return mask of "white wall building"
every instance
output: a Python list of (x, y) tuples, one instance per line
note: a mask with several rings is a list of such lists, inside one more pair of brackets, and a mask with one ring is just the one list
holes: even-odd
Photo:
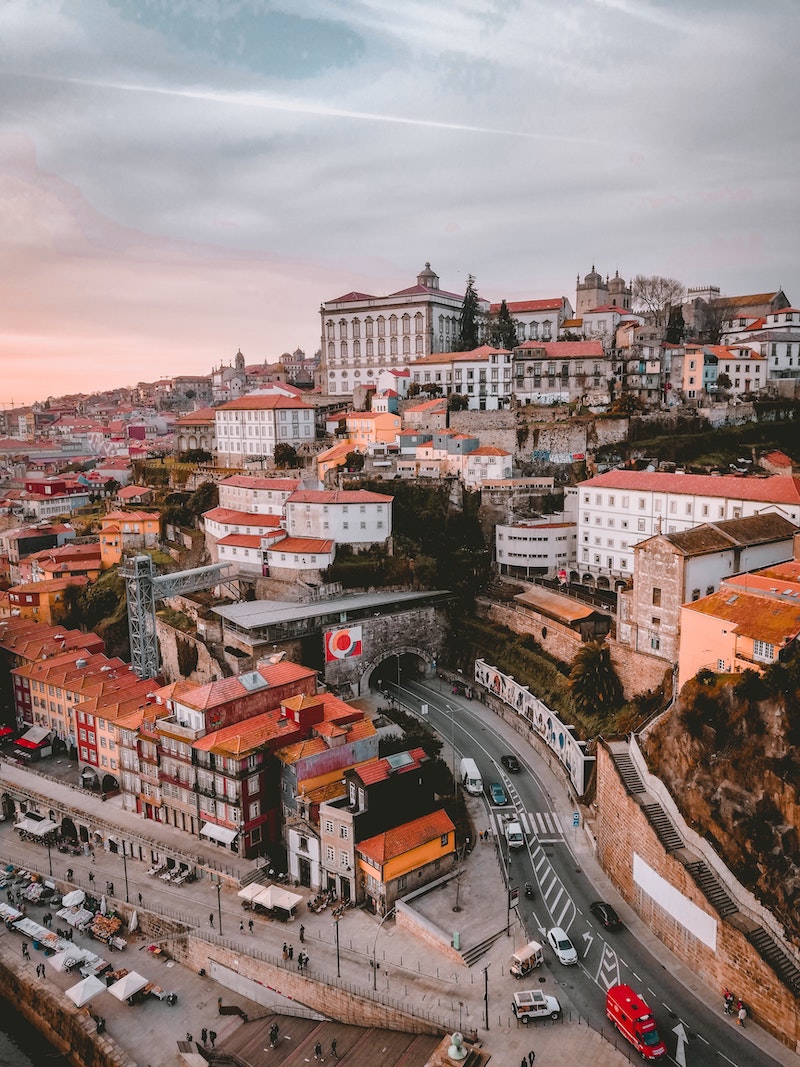
[[(573, 310), (568, 299), (563, 297), (546, 299), (507, 302), (507, 308), (515, 326), (518, 343), (528, 340), (550, 341), (557, 338), (564, 322), (573, 318)], [(500, 311), (501, 303), (493, 303), (489, 312), (494, 315)]]
[(579, 528), (577, 566), (581, 574), (597, 579), (599, 585), (607, 586), (616, 578), (628, 579), (633, 575), (634, 545), (658, 533), (670, 534), (689, 529), (701, 523), (740, 518), (770, 512), (781, 514), (791, 522), (800, 525), (800, 488), (791, 476), (774, 476), (770, 478), (674, 474), (657, 472), (614, 470), (577, 485)]
[(438, 277), (427, 262), (417, 278), (417, 283), (409, 288), (381, 297), (358, 292), (351, 292), (321, 305), (321, 376), (330, 395), (351, 394), (357, 386), (376, 382), (382, 370), (410, 365), (423, 356), (451, 349), (459, 331), (463, 295), (440, 290)]
[(243, 512), (282, 516), (286, 500), (301, 484), (298, 479), (286, 478), (262, 478), (244, 475), (235, 475), (218, 483), (218, 496), (220, 508)]
[(510, 399), (511, 385), (511, 352), (485, 345), (471, 351), (438, 353), (418, 359), (411, 367), (412, 381), (424, 388), (429, 385), (438, 385), (446, 396), (454, 393), (467, 397), (470, 410), (496, 410)]
[(276, 394), (249, 394), (224, 404), (215, 410), (215, 434), (218, 464), (225, 466), (241, 466), (249, 460), (273, 455), (277, 444), (286, 444), (295, 447), (315, 440), (315, 410), (298, 399)]
[(289, 581), (300, 578), (306, 581), (319, 581), (323, 571), (334, 562), (336, 546), (334, 540), (306, 537), (287, 537), (269, 543), (265, 538), (262, 542), (263, 559), (265, 566), (264, 574), (274, 578)]
[(496, 446), (481, 446), (462, 457), (462, 475), (465, 485), (470, 489), (478, 488), (486, 481), (498, 480), (510, 478), (513, 472), (512, 463), (512, 454)]
[(497, 524), (495, 534), (496, 561), (500, 573), (519, 576), (542, 575), (557, 577), (560, 571), (566, 571), (570, 563), (574, 558), (577, 545), (577, 527), (575, 523), (540, 520), (507, 525)]
[(284, 526), (289, 537), (322, 540), (362, 547), (385, 542), (392, 532), (392, 497), (363, 490), (298, 490), (287, 500)]

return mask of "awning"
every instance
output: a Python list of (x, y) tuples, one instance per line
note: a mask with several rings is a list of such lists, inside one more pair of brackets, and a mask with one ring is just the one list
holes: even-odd
[(39, 726), (34, 726), (29, 729), (16, 743), (28, 748), (33, 748), (41, 746), (46, 739), (49, 739), (50, 731), (46, 728)]
[(147, 979), (135, 971), (131, 971), (108, 988), (108, 992), (122, 1002), (144, 988), (148, 983)]
[(42, 837), (49, 833), (58, 829), (58, 825), (54, 822), (48, 819), (46, 819), (39, 821), (34, 821), (32, 826), (28, 828), (28, 832), (35, 836)]
[(263, 891), (264, 887), (261, 883), (253, 882), (238, 891), (237, 896), (247, 901), (253, 901)]
[(99, 993), (105, 991), (107, 987), (105, 982), (101, 981), (96, 975), (90, 975), (76, 985), (65, 991), (66, 995), (79, 1007), (83, 1006)]
[(238, 835), (238, 831), (230, 828), (210, 823), (203, 823), (201, 827), (200, 834), (207, 837), (226, 844), (231, 844)]
[(26, 832), (30, 833), (34, 827), (38, 826), (39, 824), (38, 820), (23, 818), (22, 820), (14, 825), (14, 829), (20, 832)]

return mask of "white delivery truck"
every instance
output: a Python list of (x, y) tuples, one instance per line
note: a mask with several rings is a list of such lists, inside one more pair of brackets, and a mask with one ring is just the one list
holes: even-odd
[(483, 795), (483, 789), (482, 780), (475, 761), (471, 758), (466, 757), (461, 759), (460, 764), (460, 780), (467, 793), (478, 796)]
[(523, 847), (525, 843), (524, 834), (520, 823), (513, 819), (505, 823), (505, 834), (507, 842), (509, 848), (518, 849)]

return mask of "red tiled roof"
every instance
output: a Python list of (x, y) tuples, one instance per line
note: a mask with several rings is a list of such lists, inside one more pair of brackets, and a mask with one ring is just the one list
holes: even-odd
[(301, 483), (299, 479), (283, 478), (264, 478), (242, 475), (235, 475), (223, 480), (219, 485), (224, 486), (232, 486), (260, 490), (273, 490), (281, 492), (293, 492)]
[(270, 545), (266, 551), (271, 552), (285, 552), (300, 554), (330, 554), (333, 550), (335, 542), (331, 539), (322, 539), (291, 537), (287, 537)]
[(203, 513), (203, 519), (212, 521), (227, 525), (235, 524), (256, 527), (279, 527), (281, 523), (280, 516), (260, 513), (253, 513), (220, 507), (216, 507), (207, 512)]
[(770, 597), (732, 589), (727, 584), (722, 589), (700, 600), (687, 604), (683, 608), (723, 620), (736, 627), (738, 633), (780, 647), (785, 639), (794, 639), (800, 632), (800, 604), (796, 601), (784, 603)]
[[(199, 685), (188, 681), (176, 683), (172, 688), (170, 698), (178, 702), (199, 710), (214, 707), (231, 701), (246, 695), (248, 691), (237, 676)], [(270, 687), (282, 685), (316, 676), (317, 672), (310, 668), (285, 660), (275, 664), (266, 664), (256, 669), (262, 675)]]
[(375, 503), (385, 503), (394, 500), (391, 496), (380, 494), (365, 490), (298, 490), (289, 497), (287, 503), (312, 503), (325, 505)]
[(578, 489), (609, 488), (683, 494), (746, 500), (776, 504), (800, 505), (800, 480), (790, 476), (776, 475), (767, 478), (725, 475), (721, 476), (681, 474), (660, 472), (614, 470), (579, 483)]
[(373, 300), (378, 298), (372, 295), (355, 291), (350, 291), (350, 292), (334, 299), (328, 303), (362, 302), (366, 300)]
[(222, 546), (239, 547), (253, 549), (260, 549), (261, 545), (262, 535), (258, 534), (241, 534), (231, 533), (222, 537), (216, 542), (218, 546)]
[[(561, 309), (562, 303), (562, 298), (552, 298), (548, 299), (507, 302), (507, 307), (510, 313), (534, 312), (552, 310), (556, 311)], [(502, 303), (493, 303), (490, 307), (490, 312), (495, 313), (499, 312)]]
[(542, 342), (533, 340), (521, 343), (517, 348), (524, 350), (537, 349), (544, 350), (547, 358), (562, 358), (573, 357), (598, 358), (604, 356), (602, 341), (560, 341)]
[(467, 454), (469, 458), (476, 456), (506, 456), (511, 455), (511, 453), (495, 446), (482, 446)]
[(390, 297), (394, 297), (420, 295), (425, 295), (459, 300), (463, 300), (463, 294), (451, 293), (440, 289), (424, 286), (416, 283), (415, 285), (391, 294)]
[(380, 865), (405, 854), (435, 839), (454, 832), (454, 824), (445, 811), (441, 809), (360, 842), (357, 848), (359, 853)]
[(226, 402), (220, 406), (219, 411), (238, 410), (257, 410), (290, 409), (313, 410), (312, 407), (294, 398), (283, 395), (268, 394), (251, 394)]

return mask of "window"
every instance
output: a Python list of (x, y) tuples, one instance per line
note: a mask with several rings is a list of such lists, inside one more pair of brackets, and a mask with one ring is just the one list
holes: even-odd
[(692, 592), (692, 598), (691, 596), (692, 601), (697, 601), (700, 597), (700, 588), (695, 588)]
[(326, 818), (324, 826), (326, 834), (333, 834), (334, 826), (333, 821)]
[(326, 851), (326, 859), (329, 863), (333, 864), (335, 861), (335, 849), (331, 846), (327, 846)]
[(754, 640), (753, 645), (753, 656), (755, 660), (766, 662), (772, 662), (774, 658), (774, 645), (760, 640)]
[(340, 838), (345, 839), (349, 838), (349, 829), (347, 824), (341, 824), (339, 830), (339, 834)]
[(637, 527), (639, 532), (645, 532), (645, 520), (640, 518), (637, 522)]
[(250, 803), (248, 809), (249, 815), (249, 819), (255, 819), (259, 817), (261, 813), (260, 802), (261, 801), (257, 800)]
[(661, 606), (661, 589), (655, 586), (652, 591), (652, 606)]
[(342, 850), (340, 853), (340, 857), (339, 862), (341, 867), (347, 868), (349, 865), (349, 856), (346, 851)]

